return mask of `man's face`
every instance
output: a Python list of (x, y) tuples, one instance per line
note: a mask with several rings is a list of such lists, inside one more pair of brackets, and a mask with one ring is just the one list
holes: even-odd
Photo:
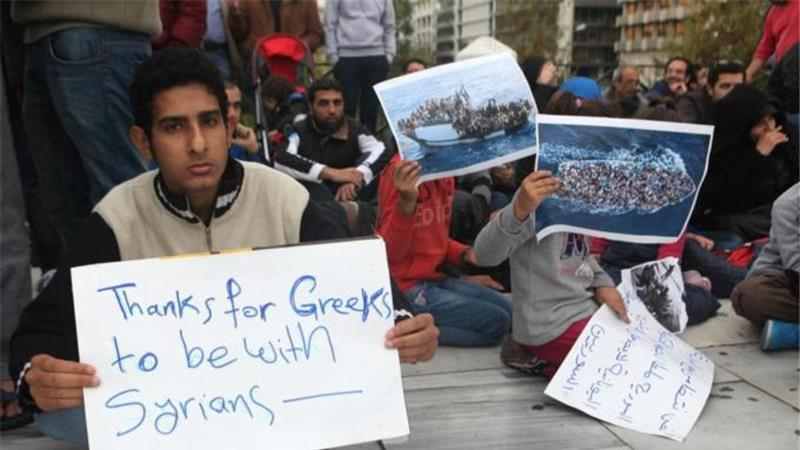
[(688, 67), (686, 62), (679, 60), (675, 60), (670, 63), (666, 68), (665, 79), (667, 83), (680, 82), (686, 82), (687, 80)]
[(332, 133), (338, 130), (344, 122), (344, 101), (342, 93), (335, 90), (322, 90), (315, 93), (312, 105), (312, 112), (315, 123), (324, 131)]
[(639, 81), (639, 75), (638, 71), (632, 68), (626, 68), (621, 72), (619, 79), (614, 82), (615, 89), (619, 97), (629, 97), (637, 94), (640, 86)]
[(418, 62), (412, 62), (407, 66), (406, 70), (406, 74), (408, 74), (420, 71), (425, 70), (426, 67), (422, 64)]
[(240, 121), (242, 108), (242, 95), (240, 89), (235, 86), (231, 87), (226, 87), (225, 92), (227, 97), (228, 103), (227, 119), (232, 129)]
[(200, 84), (190, 84), (185, 86), (173, 87), (158, 94), (153, 101), (153, 124), (150, 136), (145, 142), (146, 149), (155, 159), (159, 166), (162, 177), (168, 189), (176, 194), (189, 196), (190, 200), (196, 196), (215, 195), (221, 177), (226, 165), (230, 141), (217, 98), (209, 92), (207, 88)]
[(714, 86), (706, 86), (714, 102), (718, 101), (725, 97), (735, 86), (744, 82), (744, 75), (741, 73), (721, 73)]

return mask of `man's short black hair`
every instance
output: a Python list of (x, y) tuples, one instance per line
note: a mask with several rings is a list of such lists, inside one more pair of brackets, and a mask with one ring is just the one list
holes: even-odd
[(408, 60), (404, 63), (403, 69), (403, 73), (407, 72), (410, 65), (416, 63), (421, 65), (426, 68), (430, 65), (429, 64), (423, 60), (419, 58), (412, 58)]
[(313, 82), (310, 86), (308, 90), (308, 101), (311, 105), (314, 102), (316, 93), (320, 91), (330, 90), (340, 92), (344, 96), (344, 89), (342, 85), (339, 81), (332, 77), (324, 77)]
[(684, 62), (687, 68), (686, 76), (688, 81), (690, 73), (691, 68), (692, 70), (692, 63), (687, 58), (680, 56), (672, 56), (666, 63), (664, 67), (665, 75), (668, 68), (673, 62), (678, 61)]
[[(134, 124), (142, 128), (149, 135), (153, 125), (153, 106), (154, 100), (159, 93), (172, 88), (196, 83), (205, 86), (209, 93), (217, 98), (222, 116), (227, 114), (228, 103), (222, 76), (217, 68), (200, 50), (180, 47), (162, 49), (137, 67), (134, 78), (129, 90), (134, 119)], [(228, 121), (223, 121), (226, 127)]]
[(718, 61), (711, 66), (708, 77), (708, 85), (713, 88), (719, 79), (721, 74), (742, 74), (743, 80), (746, 77), (744, 65), (738, 61), (729, 61), (721, 60), (723, 61)]

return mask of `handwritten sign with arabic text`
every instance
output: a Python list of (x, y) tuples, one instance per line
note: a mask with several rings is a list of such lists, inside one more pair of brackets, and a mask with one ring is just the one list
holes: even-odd
[(604, 304), (591, 319), (546, 389), (545, 394), (601, 420), (623, 427), (646, 433), (665, 436), (682, 442), (696, 422), (710, 393), (714, 374), (714, 364), (700, 352), (688, 345), (658, 323), (631, 290), (630, 273), (625, 271), (619, 289), (625, 300), (631, 323), (626, 325)]

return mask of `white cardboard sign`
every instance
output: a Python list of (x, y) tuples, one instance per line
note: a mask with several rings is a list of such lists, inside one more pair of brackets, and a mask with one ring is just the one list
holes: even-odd
[(623, 283), (618, 287), (625, 300), (631, 324), (624, 324), (605, 304), (595, 313), (545, 390), (546, 395), (599, 419), (623, 427), (646, 433), (665, 436), (682, 442), (696, 422), (709, 396), (714, 374), (714, 364), (701, 353), (684, 342), (656, 321), (637, 297), (631, 291), (630, 281), (623, 274)]
[(79, 267), (72, 270), (76, 317), (81, 361), (96, 366), (102, 385), (84, 392), (89, 441), (91, 449), (249, 449), (253, 448), (318, 449), (402, 436), (409, 433), (397, 351), (384, 348), (384, 335), (395, 323), (384, 242), (370, 239), (187, 258), (139, 260)]

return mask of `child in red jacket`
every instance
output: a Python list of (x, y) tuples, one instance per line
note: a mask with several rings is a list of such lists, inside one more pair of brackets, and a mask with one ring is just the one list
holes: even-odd
[(503, 287), (484, 275), (465, 279), (448, 276), (440, 271), (441, 264), (460, 265), (464, 263), (475, 264), (475, 256), (471, 248), (451, 239), (449, 233), (455, 184), (453, 178), (440, 179), (419, 184), (420, 165), (413, 161), (403, 161), (396, 155), (385, 169), (380, 179), (378, 232), (386, 242), (391, 275), (412, 302), (416, 312), (427, 312), (432, 314), (440, 331), (439, 344), (468, 347), (497, 344), (509, 330), (511, 319), (511, 305), (509, 300), (497, 291)]

